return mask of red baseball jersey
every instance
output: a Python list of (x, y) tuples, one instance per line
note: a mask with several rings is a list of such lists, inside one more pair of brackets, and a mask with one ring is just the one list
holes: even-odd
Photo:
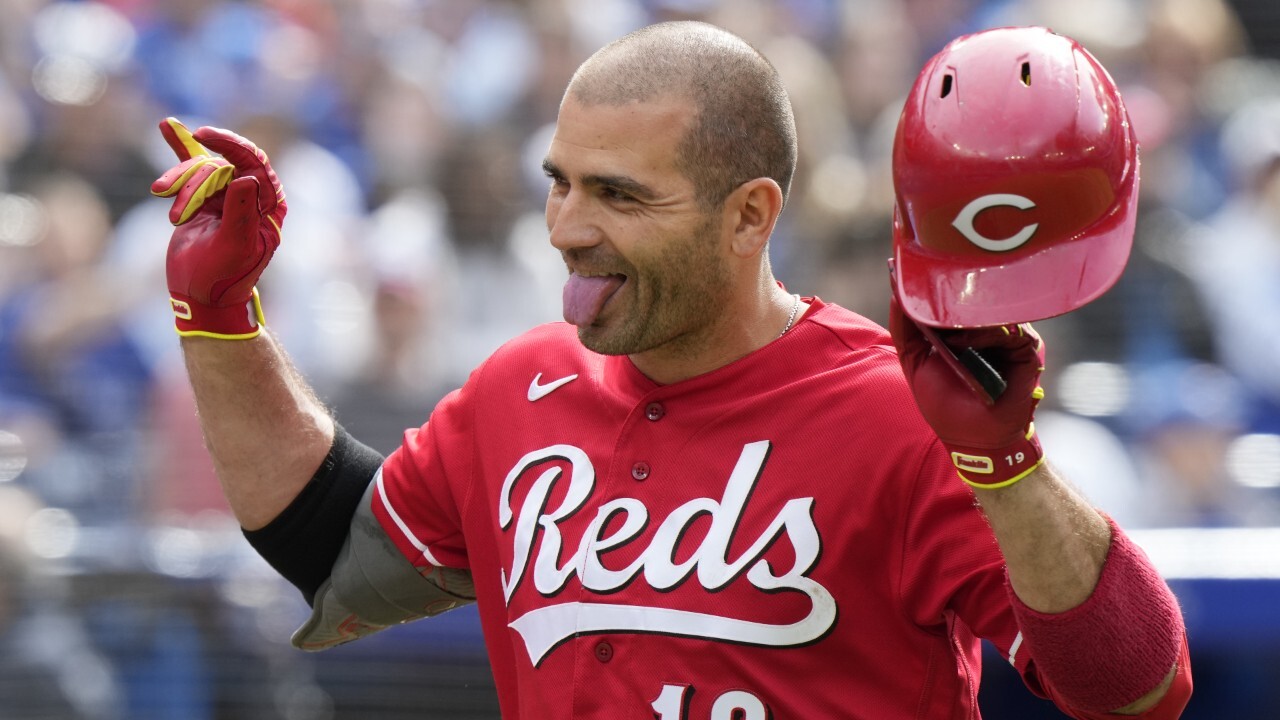
[(626, 357), (601, 356), (583, 348), (570, 324), (541, 326), (499, 349), (386, 460), (377, 482), (373, 509), (388, 534), (412, 563), (470, 569), (505, 719), (569, 718), (691, 720), (976, 718), (981, 637), (989, 638), (1038, 689), (1030, 661), (1017, 655), (1018, 632), (1004, 587), (1003, 562), (990, 529), (932, 432), (918, 413), (885, 330), (841, 307), (808, 298), (812, 308), (789, 333), (740, 360), (685, 382), (661, 386), (644, 377)]

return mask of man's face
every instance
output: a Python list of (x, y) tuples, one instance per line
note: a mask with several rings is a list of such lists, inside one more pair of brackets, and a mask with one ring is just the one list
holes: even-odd
[(672, 99), (613, 106), (580, 104), (570, 94), (564, 101), (544, 167), (552, 181), (546, 205), (546, 219), (553, 246), (560, 250), (571, 275), (565, 287), (565, 320), (577, 325), (580, 339), (591, 350), (607, 354), (639, 354), (659, 347), (696, 349), (705, 341), (730, 288), (727, 250), (721, 239), (721, 215), (701, 208), (692, 182), (675, 167), (676, 149), (694, 115), (690, 103)]

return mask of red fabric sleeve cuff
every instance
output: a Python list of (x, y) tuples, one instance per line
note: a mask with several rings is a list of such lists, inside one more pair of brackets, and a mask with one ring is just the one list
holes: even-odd
[(1182, 655), (1185, 628), (1176, 598), (1141, 549), (1111, 520), (1112, 541), (1097, 584), (1091, 596), (1082, 604), (1063, 613), (1049, 614), (1030, 609), (1006, 586), (1024, 643), (1041, 680), (1051, 687), (1052, 694), (1070, 707), (1092, 712), (1108, 712), (1133, 703), (1159, 685)]

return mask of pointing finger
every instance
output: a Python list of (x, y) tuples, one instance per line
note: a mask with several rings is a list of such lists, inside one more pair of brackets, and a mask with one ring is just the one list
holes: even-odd
[(210, 155), (208, 151), (196, 140), (186, 126), (180, 121), (172, 117), (168, 117), (159, 122), (159, 129), (166, 142), (175, 153), (180, 161), (184, 161), (197, 157)]

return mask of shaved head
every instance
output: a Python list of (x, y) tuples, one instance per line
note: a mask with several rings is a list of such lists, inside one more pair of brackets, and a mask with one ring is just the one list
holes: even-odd
[(709, 24), (697, 22), (669, 22), (646, 27), (618, 39), (595, 53), (576, 72), (565, 95), (584, 105), (617, 105), (673, 97), (692, 102), (696, 115), (678, 146), (678, 167), (694, 184), (701, 204), (708, 209), (719, 206), (733, 189), (754, 178), (767, 177), (777, 182), (786, 198), (796, 162), (796, 132), (790, 103), (776, 70), (758, 51), (736, 35)]

